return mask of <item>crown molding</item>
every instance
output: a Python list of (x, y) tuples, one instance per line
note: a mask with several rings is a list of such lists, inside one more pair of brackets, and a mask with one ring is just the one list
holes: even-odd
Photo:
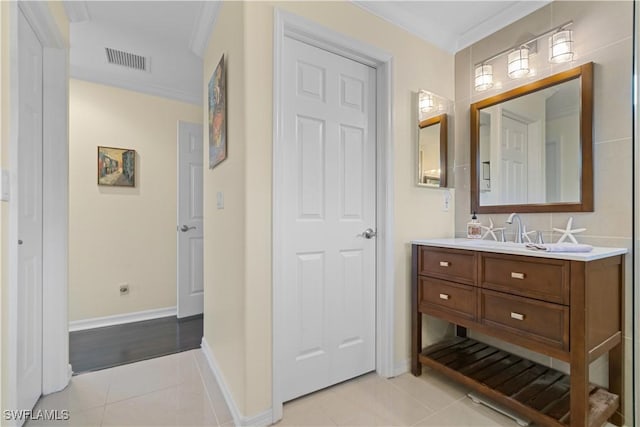
[(63, 2), (63, 6), (66, 13), (68, 19), (70, 23), (74, 23), (92, 20), (89, 13), (87, 2), (83, 0), (65, 0)]
[(136, 79), (130, 79), (119, 77), (115, 77), (102, 73), (98, 73), (94, 70), (71, 65), (70, 76), (72, 78), (115, 87), (132, 91), (179, 101), (199, 106), (202, 106), (202, 94), (198, 91), (191, 92), (145, 82), (141, 82)]
[(189, 49), (199, 57), (203, 57), (216, 21), (222, 1), (212, 1), (210, 2), (203, 2), (198, 16), (194, 25), (189, 44)]
[(551, 2), (553, 0), (538, 0), (534, 1), (524, 1), (518, 2), (491, 17), (458, 36), (455, 50), (459, 51), (477, 42), (522, 18), (530, 14)]
[(479, 23), (463, 33), (459, 34), (452, 31), (440, 22), (426, 22), (398, 7), (391, 2), (383, 1), (352, 0), (352, 4), (404, 30), (441, 49), (453, 54), (471, 45), (548, 4), (552, 0), (543, 0), (523, 1), (515, 3), (486, 20)]

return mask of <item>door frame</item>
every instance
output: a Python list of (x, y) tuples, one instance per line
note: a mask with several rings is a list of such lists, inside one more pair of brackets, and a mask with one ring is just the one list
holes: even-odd
[(283, 110), (282, 89), (284, 38), (289, 37), (369, 66), (376, 68), (376, 214), (377, 218), (376, 261), (376, 372), (383, 377), (394, 376), (394, 231), (393, 147), (392, 86), (392, 74), (393, 56), (387, 52), (332, 30), (300, 16), (274, 8), (273, 93), (273, 203), (272, 308), (272, 422), (282, 419), (283, 409), (280, 362), (282, 357), (281, 347), (284, 341), (283, 288), (277, 285), (283, 281), (283, 241), (282, 236), (284, 212), (283, 207), (284, 161), (285, 151), (279, 142), (283, 136)]
[[(17, 183), (18, 155), (18, 84), (19, 74), (17, 57), (20, 47), (18, 37), (18, 15), (21, 11), (35, 32), (43, 47), (43, 271), (43, 326), (43, 362), (42, 393), (47, 394), (64, 389), (72, 376), (68, 353), (68, 316), (67, 312), (68, 246), (68, 89), (69, 85), (68, 60), (68, 43), (60, 32), (55, 19), (46, 2), (12, 2), (8, 5), (9, 39), (9, 90), (10, 94), (9, 143), (10, 201), (8, 205), (7, 278), (7, 302), (2, 305), (8, 310), (7, 323), (7, 343), (9, 349), (17, 349), (18, 309), (17, 299), (18, 283), (18, 246), (18, 229), (17, 225), (19, 196)], [(7, 376), (8, 391), (4, 398), (8, 409), (14, 409), (17, 405), (17, 351), (8, 351), (7, 370), (2, 373)]]

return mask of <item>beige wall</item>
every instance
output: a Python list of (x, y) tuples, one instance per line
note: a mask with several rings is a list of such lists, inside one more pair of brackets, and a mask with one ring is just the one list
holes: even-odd
[[(227, 122), (228, 158), (217, 166), (214, 170), (204, 169), (204, 278), (205, 297), (204, 302), (204, 337), (212, 348), (218, 363), (221, 367), (226, 382), (239, 406), (244, 408), (247, 372), (244, 360), (246, 352), (246, 303), (245, 274), (246, 252), (245, 238), (246, 234), (246, 150), (247, 140), (246, 136), (245, 61), (244, 30), (245, 23), (244, 10), (246, 6), (243, 2), (223, 2), (204, 58), (204, 72), (203, 93), (207, 94), (209, 80), (222, 55), (225, 54), (227, 77)], [(225, 206), (223, 210), (216, 209), (216, 194), (224, 191)], [(205, 124), (204, 135), (204, 150), (205, 164), (208, 165), (208, 128)], [(205, 94), (204, 123), (208, 123), (207, 98)]]
[[(497, 93), (590, 61), (594, 61), (594, 180), (595, 212), (588, 213), (526, 214), (522, 218), (528, 229), (544, 230), (547, 241), (558, 240), (559, 234), (550, 235), (552, 227), (564, 228), (569, 217), (574, 216), (574, 226), (587, 228), (586, 232), (577, 236), (579, 241), (595, 245), (632, 248), (632, 132), (631, 109), (632, 29), (633, 3), (626, 1), (555, 1), (519, 21), (457, 53), (455, 58), (456, 78), (456, 135), (455, 158), (456, 192), (456, 235), (463, 236), (470, 216), (469, 171), (469, 105)], [(574, 62), (550, 66), (546, 59), (546, 40), (541, 41), (536, 68), (537, 75), (531, 78), (511, 81), (505, 77), (504, 57), (494, 64), (494, 71), (504, 86), (480, 93), (474, 91), (472, 77), (474, 64), (534, 34), (538, 34), (573, 19), (576, 56)], [(631, 378), (631, 365), (632, 333), (631, 326), (632, 304), (631, 257), (627, 256), (626, 311), (627, 315), (625, 341), (627, 356), (627, 378)], [(606, 381), (606, 360), (599, 360), (592, 367), (597, 381)], [(506, 214), (479, 215), (480, 221), (487, 222), (489, 216), (497, 224), (505, 222)], [(631, 381), (627, 381), (627, 420), (631, 412)], [(565, 364), (543, 357), (541, 362), (566, 370)]]
[[(104, 85), (72, 79), (70, 83), (69, 178), (69, 321), (176, 306), (177, 153), (177, 120), (202, 123), (201, 107)], [(136, 150), (136, 188), (97, 186), (97, 146), (122, 147)], [(120, 296), (118, 284), (127, 282), (130, 287), (130, 295)]]
[[(395, 269), (395, 363), (403, 367), (409, 356), (409, 310), (410, 240), (415, 238), (451, 236), (454, 230), (453, 211), (441, 212), (442, 191), (420, 188), (414, 184), (417, 125), (416, 92), (419, 88), (427, 89), (450, 99), (454, 98), (453, 57), (347, 2), (251, 2), (243, 3), (225, 2), (222, 6), (205, 60), (203, 91), (222, 53), (228, 54), (229, 158), (214, 170), (205, 172), (205, 259), (210, 260), (205, 270), (205, 336), (243, 415), (255, 415), (271, 407), (272, 332), (271, 327), (271, 269), (272, 125), (273, 11), (278, 7), (319, 23), (335, 31), (377, 47), (393, 54), (394, 178), (395, 258), (392, 262)], [(214, 198), (217, 191), (225, 191), (225, 210), (216, 210)]]

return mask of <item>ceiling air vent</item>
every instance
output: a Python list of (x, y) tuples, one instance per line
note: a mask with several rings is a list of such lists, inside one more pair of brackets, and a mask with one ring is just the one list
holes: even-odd
[(110, 48), (105, 48), (108, 63), (122, 66), (137, 70), (143, 71), (147, 71), (147, 61), (145, 57), (127, 52)]

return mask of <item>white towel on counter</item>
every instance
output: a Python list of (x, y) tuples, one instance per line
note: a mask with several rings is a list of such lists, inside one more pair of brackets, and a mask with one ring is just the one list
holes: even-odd
[(594, 248), (590, 245), (585, 244), (565, 243), (536, 244), (530, 243), (525, 245), (529, 249), (550, 252), (591, 252)]

